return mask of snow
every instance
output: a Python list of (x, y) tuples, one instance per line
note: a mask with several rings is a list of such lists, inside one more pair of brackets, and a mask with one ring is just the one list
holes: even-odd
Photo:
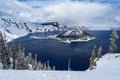
[(68, 43), (75, 42), (87, 42), (96, 38), (92, 36), (78, 28), (70, 28), (70, 29), (63, 33), (57, 36), (57, 39), (61, 41), (60, 42)]
[(72, 31), (70, 30), (64, 33), (65, 36), (69, 35)]
[[(27, 29), (26, 31), (26, 27), (23, 25), (25, 24), (19, 23), (18, 24), (20, 28), (16, 28), (18, 27), (13, 24), (10, 25), (12, 26), (5, 25), (5, 23), (4, 22), (0, 20), (0, 30), (1, 32), (6, 34), (7, 43), (8, 42), (12, 40), (20, 37), (25, 36), (30, 33)], [(62, 32), (62, 27), (60, 28), (55, 27), (51, 25), (49, 25), (43, 26), (39, 24), (39, 25), (34, 24), (30, 23), (27, 23), (27, 27), (33, 32), (31, 33), (42, 32), (54, 31), (58, 31), (61, 30)]]
[(30, 36), (30, 38), (35, 39), (56, 39), (56, 36), (58, 35), (50, 35), (48, 36)]
[[(117, 54), (109, 54), (109, 53), (105, 55), (97, 62), (97, 69), (95, 70), (101, 70), (105, 71), (103, 70), (112, 71), (110, 70), (118, 71), (118, 69), (120, 69), (119, 65), (120, 67), (120, 54), (116, 53)], [(102, 65), (103, 64), (105, 65)]]
[[(43, 32), (54, 31), (58, 31), (58, 28), (51, 25), (41, 26), (43, 25), (35, 25), (36, 27), (33, 27), (32, 31), (35, 32)], [(35, 28), (37, 27), (37, 29)]]
[[(67, 43), (71, 43), (71, 41), (67, 39), (68, 40), (60, 40), (60, 42)], [(59, 39), (58, 38), (58, 40), (59, 40)]]
[(5, 30), (5, 28), (4, 28), (0, 28), (0, 30), (1, 32), (6, 34), (6, 36), (7, 42), (8, 42), (19, 37), (24, 36), (28, 34), (29, 33), (25, 31), (27, 30), (21, 29), (20, 29), (13, 27), (10, 27), (6, 28), (6, 29), (10, 31), (10, 33)]
[(97, 61), (97, 65), (96, 69), (89, 71), (90, 70), (84, 71), (40, 71), (24, 70), (0, 70), (0, 80), (120, 80), (120, 70), (119, 72), (120, 68), (120, 53), (113, 54), (109, 54), (109, 53), (105, 55), (102, 58)]
[(87, 42), (91, 40), (95, 39), (95, 37), (91, 38), (87, 38), (86, 40), (81, 39), (77, 39), (69, 40), (70, 39), (63, 40), (59, 39), (59, 38), (57, 39), (61, 41), (60, 42), (66, 43), (79, 42)]
[(95, 37), (91, 38), (87, 38), (87, 40), (77, 39), (73, 40), (65, 39), (67, 40), (62, 40), (59, 38), (57, 38), (57, 35), (51, 35), (47, 36), (30, 36), (31, 39), (38, 39), (42, 40), (45, 39), (43, 40), (48, 39), (56, 39), (60, 41), (61, 42), (66, 43), (79, 42), (87, 42), (91, 40), (95, 39)]
[(79, 29), (75, 28), (77, 29), (72, 29), (67, 31), (67, 32), (64, 33), (64, 36), (71, 35), (78, 35), (83, 33), (83, 31)]

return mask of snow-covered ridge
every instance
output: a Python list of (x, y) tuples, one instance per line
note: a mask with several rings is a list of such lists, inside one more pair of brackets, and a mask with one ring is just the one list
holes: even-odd
[(27, 35), (29, 33), (25, 31), (27, 30), (22, 29), (20, 30), (16, 28), (11, 27), (10, 29), (9, 27), (9, 30), (4, 28), (0, 28), (0, 30), (1, 32), (6, 34), (6, 36), (7, 42), (8, 42), (16, 38)]
[[(30, 33), (41, 32), (57, 31), (61, 31), (64, 30), (64, 26), (56, 22), (51, 22), (51, 23), (44, 25), (46, 24), (42, 24), (38, 23), (40, 24), (30, 23), (18, 23), (13, 21), (13, 22), (10, 20), (6, 20), (6, 23), (4, 18), (3, 21), (1, 18), (0, 23), (0, 31), (1, 31), (6, 34), (7, 42), (11, 41), (11, 40), (19, 37), (24, 36)], [(54, 24), (56, 23), (57, 25)]]
[[(83, 31), (80, 29), (85, 29), (85, 26), (70, 26), (72, 27), (64, 25), (57, 23), (59, 22), (55, 22), (39, 23), (20, 23), (13, 21), (10, 19), (1, 18), (0, 23), (0, 31), (6, 34), (6, 36), (7, 42), (11, 41), (13, 39), (24, 36), (30, 33), (42, 32), (46, 32), (59, 31), (64, 31), (69, 30), (62, 35), (66, 36), (69, 35), (73, 35), (73, 37), (77, 35), (81, 35), (80, 34), (84, 35)], [(88, 37), (84, 37), (84, 40), (82, 37), (81, 39), (69, 40), (67, 38), (66, 42), (68, 43), (69, 42), (88, 41), (93, 39), (95, 38), (91, 38), (90, 36)], [(39, 39), (49, 39), (54, 37), (48, 36), (49, 37), (43, 36), (45, 37), (40, 36)], [(60, 39), (57, 35), (56, 39), (60, 40)], [(37, 39), (39, 38), (37, 37), (31, 37)], [(75, 31), (72, 30), (75, 29)]]
[(120, 80), (120, 70), (119, 72), (120, 68), (120, 53), (115, 53), (117, 54), (107, 54), (105, 55), (100, 59), (99, 60), (97, 63), (97, 65), (96, 69), (89, 71), (38, 71), (22, 70), (0, 70), (0, 80), (6, 80), (7, 77), (7, 80), (89, 80), (87, 79), (92, 80)]

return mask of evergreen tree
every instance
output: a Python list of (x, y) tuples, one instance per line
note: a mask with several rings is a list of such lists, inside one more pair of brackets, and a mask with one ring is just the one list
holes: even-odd
[(46, 61), (43, 65), (43, 70), (47, 70), (47, 66)]
[(37, 70), (38, 65), (37, 60), (37, 54), (35, 54), (35, 57), (33, 61), (33, 69), (36, 70)]
[(55, 64), (52, 69), (52, 70), (56, 70)]
[(37, 58), (37, 54), (35, 54), (35, 70), (38, 70), (38, 65)]
[(30, 68), (29, 69), (29, 64), (27, 58), (25, 57), (23, 61), (23, 65), (22, 69), (25, 70), (29, 70)]
[(22, 52), (24, 52), (24, 48), (21, 42), (19, 42), (18, 47), (18, 52), (22, 55), (20, 56), (24, 57), (24, 53)]
[(47, 61), (47, 70), (51, 70), (51, 68), (49, 64), (49, 61)]
[(39, 69), (43, 70), (44, 69), (44, 65), (41, 61), (40, 66), (42, 67)]
[(11, 47), (11, 56), (13, 60), (13, 64), (12, 68), (15, 69), (17, 69), (17, 53), (15, 49), (14, 42), (12, 42)]
[(10, 56), (7, 45), (6, 46), (6, 42), (5, 35), (4, 37), (1, 31), (0, 34), (0, 58), (3, 65), (3, 69), (9, 69), (10, 67)]
[(18, 69), (24, 69), (25, 65), (24, 60), (25, 62), (25, 55), (23, 46), (21, 42), (19, 42), (18, 49), (18, 67), (17, 65)]
[[(15, 49), (14, 42), (12, 42), (10, 49), (12, 51), (9, 51), (7, 46), (6, 43), (6, 38), (5, 34), (3, 35), (1, 31), (0, 33), (0, 59), (3, 66), (3, 69), (10, 69), (10, 57), (14, 60), (11, 60), (13, 65), (12, 64), (12, 69), (23, 70), (31, 69), (36, 70), (51, 70), (51, 68), (49, 64), (49, 61), (46, 62), (48, 63), (44, 62), (46, 63), (38, 62), (37, 61), (37, 56), (35, 53), (35, 57), (33, 60), (32, 55), (33, 54), (29, 53), (28, 56), (25, 56), (24, 48), (21, 42), (19, 42), (18, 47), (18, 53)], [(54, 65), (52, 69), (55, 70), (55, 66)]]
[(96, 60), (95, 62), (96, 57), (96, 53), (95, 48), (96, 50), (96, 44), (93, 48), (90, 59), (89, 69), (91, 70), (95, 68), (93, 67), (96, 66)]
[(69, 59), (68, 64), (68, 71), (72, 70), (71, 69), (70, 67), (71, 63), (71, 59)]
[(100, 46), (98, 50), (97, 56), (97, 60), (99, 60), (100, 57), (101, 59), (102, 55), (102, 47)]
[(39, 61), (38, 64), (38, 70), (42, 70), (43, 69), (43, 65), (42, 62)]
[(116, 30), (113, 29), (112, 32), (110, 40), (109, 53), (115, 53), (113, 52), (117, 49), (117, 45), (115, 43), (116, 41), (119, 37)]
[(28, 54), (26, 57), (26, 61), (28, 65), (29, 68), (27, 69), (31, 70), (33, 69), (32, 66), (32, 55), (33, 54), (29, 53)]

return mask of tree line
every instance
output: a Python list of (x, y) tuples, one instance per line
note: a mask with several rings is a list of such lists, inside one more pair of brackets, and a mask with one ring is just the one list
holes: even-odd
[(49, 61), (48, 61), (44, 63), (40, 62), (42, 61), (37, 61), (37, 55), (36, 53), (34, 58), (32, 58), (32, 54), (30, 53), (27, 55), (25, 55), (24, 48), (21, 42), (19, 42), (18, 47), (18, 52), (15, 48), (14, 41), (11, 42), (11, 46), (9, 48), (6, 43), (6, 39), (5, 34), (4, 35), (1, 31), (0, 33), (0, 61), (2, 64), (2, 69), (7, 69), (22, 70), (55, 70), (55, 66), (52, 66), (52, 68), (49, 64)]
[[(90, 61), (89, 64), (89, 70), (91, 70), (95, 69), (97, 65), (96, 62), (101, 58), (103, 54), (102, 53), (102, 46), (100, 46), (97, 53), (96, 52), (96, 44), (93, 48), (90, 59), (88, 60)], [(114, 53), (117, 49), (116, 41), (119, 37), (117, 31), (114, 29), (112, 29), (112, 34), (109, 36), (111, 36), (110, 41), (109, 49), (108, 50), (108, 54), (114, 54)]]

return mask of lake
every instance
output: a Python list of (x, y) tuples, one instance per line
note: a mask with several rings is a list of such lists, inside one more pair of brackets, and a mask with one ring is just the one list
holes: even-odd
[[(28, 54), (29, 52), (33, 54), (33, 55), (36, 54), (38, 55), (38, 60), (42, 61), (43, 62), (50, 60), (49, 61), (51, 66), (55, 65), (57, 70), (67, 70), (67, 67), (69, 59), (71, 59), (71, 63), (70, 65), (72, 70), (79, 71), (83, 71), (87, 69), (88, 69), (89, 65), (89, 60), (93, 46), (95, 45), (97, 46), (96, 53), (98, 49), (101, 44), (103, 50), (103, 54), (107, 53), (108, 52), (109, 44), (109, 40), (111, 32), (112, 31), (86, 31), (97, 38), (96, 39), (86, 42), (80, 42), (68, 43), (64, 43), (57, 41), (59, 40), (51, 39), (46, 40), (36, 39), (31, 39), (30, 36), (37, 36), (50, 35), (59, 34), (59, 32), (55, 32), (39, 33), (29, 34), (29, 35), (15, 39), (15, 44), (17, 48), (17, 46), (19, 41), (21, 41), (23, 44), (25, 48), (25, 52)], [(118, 48), (116, 52), (120, 52), (120, 37), (117, 41), (117, 44)], [(120, 31), (118, 31), (119, 37), (120, 35)], [(10, 44), (9, 42), (8, 44)]]

